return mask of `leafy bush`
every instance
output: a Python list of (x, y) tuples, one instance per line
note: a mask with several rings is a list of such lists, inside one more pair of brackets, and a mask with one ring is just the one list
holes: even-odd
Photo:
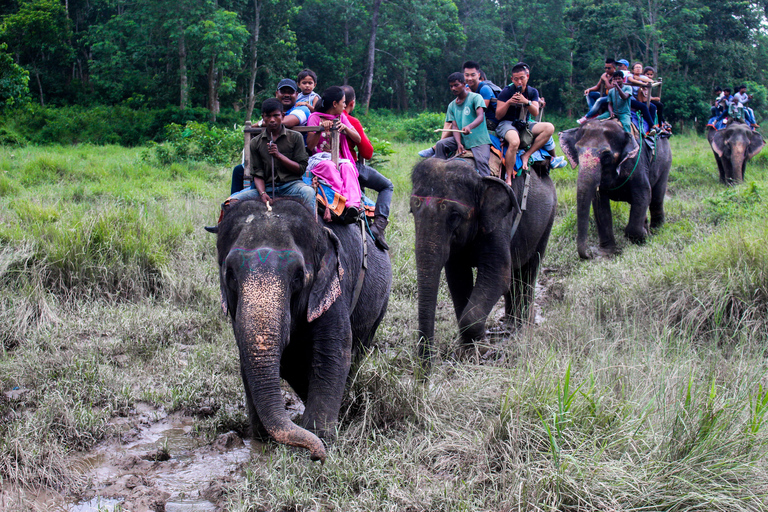
[(664, 81), (664, 94), (662, 98), (665, 109), (665, 116), (672, 122), (692, 119), (696, 117), (705, 119), (709, 117), (709, 104), (704, 100), (707, 96), (700, 86), (692, 82), (681, 79)]
[(433, 131), (443, 126), (445, 119), (445, 114), (432, 112), (422, 112), (414, 118), (406, 120), (404, 123), (407, 136), (409, 141), (418, 142), (430, 142), (438, 140), (440, 136)]
[[(169, 165), (175, 162), (190, 161), (204, 161), (216, 164), (230, 164), (239, 157), (243, 148), (243, 134), (240, 128), (231, 129), (221, 128), (203, 123), (191, 121), (183, 125), (172, 123), (165, 127), (165, 143), (151, 146), (154, 150), (154, 155), (158, 162), (164, 165)], [(146, 152), (142, 155), (147, 160), (150, 156), (150, 152)]]

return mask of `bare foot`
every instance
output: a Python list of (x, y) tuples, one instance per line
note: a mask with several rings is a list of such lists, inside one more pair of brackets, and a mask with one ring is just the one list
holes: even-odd
[(528, 161), (531, 155), (526, 152), (521, 157), (522, 165), (522, 169), (524, 170), (528, 170)]

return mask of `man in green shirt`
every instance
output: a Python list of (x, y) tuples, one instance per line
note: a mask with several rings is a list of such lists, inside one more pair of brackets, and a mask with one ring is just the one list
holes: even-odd
[(309, 161), (303, 137), (300, 133), (285, 128), (282, 124), (284, 114), (282, 104), (275, 97), (263, 101), (262, 107), (263, 131), (250, 142), (249, 148), (251, 156), (251, 174), (254, 180), (251, 188), (234, 194), (231, 199), (241, 200), (258, 198), (267, 204), (271, 197), (291, 196), (301, 200), (311, 212), (316, 208), (316, 195), (314, 189), (303, 182), (302, 177)]
[(612, 77), (611, 86), (607, 94), (608, 100), (608, 108), (609, 112), (604, 113), (597, 117), (597, 119), (603, 119), (616, 118), (622, 125), (625, 132), (632, 133), (631, 124), (631, 111), (630, 106), (632, 95), (632, 87), (625, 84), (625, 79), (621, 71), (616, 71)]
[(466, 87), (463, 73), (457, 71), (448, 77), (449, 86), (455, 98), (448, 107), (444, 126), (457, 131), (449, 132), (443, 132), (443, 138), (434, 146), (435, 158), (446, 159), (453, 154), (460, 156), (467, 149), (471, 149), (474, 158), (477, 171), (482, 176), (491, 176), (491, 171), (489, 166), (490, 150), (490, 138), (486, 127), (484, 110), (486, 105), (481, 95), (469, 91)]

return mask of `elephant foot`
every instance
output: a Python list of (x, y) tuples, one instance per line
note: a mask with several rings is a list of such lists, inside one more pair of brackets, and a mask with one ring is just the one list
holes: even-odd
[(621, 250), (617, 246), (607, 247), (600, 247), (590, 246), (584, 251), (579, 253), (582, 259), (609, 259), (617, 255), (621, 254)]
[(641, 230), (634, 230), (626, 229), (625, 234), (626, 238), (633, 244), (641, 245), (645, 243), (647, 238), (650, 234), (649, 229), (644, 226)]
[(478, 343), (466, 344), (462, 343), (456, 350), (453, 355), (453, 360), (460, 362), (468, 362), (478, 364), (482, 361), (487, 360), (497, 354), (497, 350), (487, 343)]

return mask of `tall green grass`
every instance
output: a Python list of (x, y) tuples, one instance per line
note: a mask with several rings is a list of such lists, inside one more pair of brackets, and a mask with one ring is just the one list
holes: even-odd
[[(575, 169), (553, 170), (559, 203), (538, 298), (543, 322), (488, 337), (474, 354), (460, 356), (456, 320), (445, 285), (438, 296), (436, 336), (440, 360), (426, 384), (414, 375), (417, 319), (413, 221), (408, 211), (410, 171), (425, 143), (397, 143), (382, 170), (394, 181), (396, 192), (388, 235), (394, 278), (389, 308), (372, 352), (355, 368), (343, 404), (337, 436), (325, 465), (311, 464), (304, 452), (269, 442), (250, 460), (244, 475), (226, 488), (228, 510), (685, 510), (764, 510), (768, 496), (765, 355), (768, 296), (765, 187), (767, 162), (762, 153), (748, 165), (745, 184), (731, 189), (719, 186), (714, 159), (703, 138), (688, 134), (672, 137), (674, 159), (666, 207), (667, 223), (643, 246), (630, 245), (619, 235), (629, 215), (626, 205), (614, 204), (614, 225), (623, 253), (610, 260), (580, 261), (575, 250)], [(213, 240), (200, 226), (212, 223), (229, 188), (229, 167), (187, 162), (158, 166), (141, 157), (141, 151), (108, 146), (46, 147), (0, 149), (0, 392), (17, 387), (24, 393), (10, 400), (0, 393), (0, 481), (25, 488), (45, 487), (76, 495), (86, 484), (66, 457), (120, 431), (116, 417), (130, 418), (141, 401), (167, 411), (209, 409), (215, 414), (196, 423), (197, 435), (213, 437), (230, 429), (247, 431), (238, 360), (230, 326), (220, 311)], [(488, 326), (497, 330), (502, 308), (496, 307)]]

